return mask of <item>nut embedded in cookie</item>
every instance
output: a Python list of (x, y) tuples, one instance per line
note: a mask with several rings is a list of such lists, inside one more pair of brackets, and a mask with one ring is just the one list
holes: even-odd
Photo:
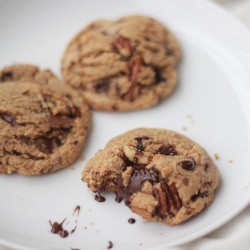
[[(71, 165), (77, 158), (84, 144), (88, 134), (90, 125), (90, 112), (88, 106), (82, 96), (68, 86), (58, 81), (50, 81), (45, 84), (39, 84), (36, 82), (18, 82), (13, 81), (0, 85), (0, 173), (17, 173), (25, 175), (39, 175), (53, 172)], [(61, 84), (61, 88), (58, 88), (58, 84)]]
[(83, 180), (93, 192), (116, 192), (116, 202), (124, 200), (131, 210), (149, 221), (160, 221), (166, 224), (171, 225), (178, 224), (190, 218), (200, 212), (205, 208), (213, 201), (216, 188), (219, 184), (219, 174), (217, 168), (204, 149), (188, 138), (182, 135), (172, 131), (161, 129), (137, 129), (127, 132), (113, 139), (86, 164), (82, 174)]
[(180, 56), (180, 47), (174, 35), (160, 22), (152, 18), (138, 15), (139, 16), (126, 16), (114, 21), (101, 20), (95, 21), (77, 34), (71, 41), (65, 50), (62, 60), (62, 73), (65, 80), (68, 84), (81, 91), (89, 103), (92, 108), (107, 111), (125, 111), (149, 108), (155, 105), (172, 93), (175, 88), (177, 77), (176, 69)]
[(37, 66), (29, 64), (15, 64), (13, 65), (7, 66), (0, 70), (0, 85), (1, 83), (10, 82), (33, 82), (39, 84), (46, 84), (50, 82), (51, 81), (59, 81), (59, 79), (52, 71), (48, 69), (46, 70), (42, 70)]

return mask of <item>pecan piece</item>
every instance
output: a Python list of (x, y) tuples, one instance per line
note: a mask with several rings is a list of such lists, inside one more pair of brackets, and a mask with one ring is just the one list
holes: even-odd
[(131, 45), (129, 39), (124, 37), (120, 35), (116, 37), (113, 44), (114, 48), (123, 56), (125, 57), (129, 57), (131, 54)]
[(165, 181), (161, 181), (160, 184), (159, 184), (154, 187), (154, 191), (158, 200), (159, 204), (159, 205), (156, 212), (157, 215), (162, 217), (171, 216), (175, 215), (181, 207), (182, 206), (182, 202), (180, 198), (177, 190), (174, 183), (170, 185), (168, 185)]
[(129, 101), (133, 101), (135, 97), (136, 93), (136, 86), (138, 75), (140, 71), (143, 61), (142, 57), (140, 56), (135, 56), (129, 61), (130, 73), (130, 79), (131, 83), (130, 87), (128, 91), (123, 97), (123, 99)]
[(51, 115), (50, 118), (50, 124), (52, 128), (61, 128), (59, 127), (67, 128), (71, 126), (73, 122), (74, 121), (70, 118), (66, 116), (62, 115)]

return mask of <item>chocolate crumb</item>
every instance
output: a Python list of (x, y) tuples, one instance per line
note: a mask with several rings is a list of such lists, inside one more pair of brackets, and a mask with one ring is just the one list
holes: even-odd
[(111, 241), (108, 242), (109, 244), (107, 248), (108, 249), (112, 249), (113, 247), (113, 242)]
[(63, 228), (63, 223), (65, 222), (66, 218), (60, 223), (56, 222), (52, 223), (49, 219), (49, 222), (51, 226), (51, 232), (54, 234), (58, 234), (60, 237), (65, 238), (67, 237), (69, 233), (68, 232), (68, 231)]
[(95, 196), (95, 200), (99, 202), (105, 202), (106, 201), (105, 197), (104, 197), (99, 193), (98, 192)]
[(128, 222), (131, 224), (133, 224), (137, 221), (133, 218), (129, 218), (131, 219), (128, 219)]

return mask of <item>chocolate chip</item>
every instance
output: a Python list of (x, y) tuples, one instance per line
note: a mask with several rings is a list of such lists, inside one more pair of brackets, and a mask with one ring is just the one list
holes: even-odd
[(184, 170), (191, 171), (195, 168), (195, 164), (196, 165), (194, 161), (190, 159), (191, 160), (187, 160), (180, 162), (180, 167), (184, 169)]
[(0, 115), (1, 120), (2, 119), (8, 123), (12, 126), (16, 126), (16, 121), (15, 117), (12, 116), (8, 114), (3, 114), (5, 113), (1, 114)]
[(51, 154), (53, 151), (53, 144), (51, 139), (45, 137), (41, 137), (36, 140), (36, 145), (38, 149), (42, 152), (46, 154)]
[(128, 219), (128, 222), (131, 224), (133, 224), (137, 221), (133, 218), (129, 218), (131, 219)]
[(174, 147), (170, 145), (168, 146), (164, 146), (160, 147), (157, 151), (157, 153), (164, 155), (168, 155), (172, 156), (177, 155), (177, 153)]
[(13, 74), (10, 72), (5, 72), (5, 74), (4, 72), (0, 78), (0, 81), (3, 81), (4, 82), (13, 80)]
[(203, 198), (208, 196), (209, 195), (208, 191), (200, 192), (200, 189), (196, 195), (195, 193), (192, 197), (191, 195), (191, 200), (194, 202), (195, 201), (199, 198)]
[(98, 93), (103, 93), (105, 92), (106, 94), (109, 90), (109, 86), (110, 88), (109, 83), (110, 85), (109, 81), (103, 81), (95, 85), (95, 91)]

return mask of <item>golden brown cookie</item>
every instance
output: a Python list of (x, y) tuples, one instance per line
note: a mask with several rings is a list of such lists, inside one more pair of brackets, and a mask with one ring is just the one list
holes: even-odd
[(59, 80), (57, 76), (54, 73), (47, 69), (48, 70), (42, 70), (38, 67), (34, 65), (28, 64), (15, 64), (3, 68), (0, 72), (0, 83), (15, 81), (16, 82), (18, 81), (33, 82), (41, 84), (46, 84), (51, 81), (58, 80)]
[(180, 49), (176, 39), (173, 35), (164, 25), (152, 18), (143, 16), (127, 16), (114, 21), (100, 20), (92, 23), (74, 37), (65, 50), (62, 60), (62, 73), (64, 78), (67, 83), (76, 88), (81, 89), (90, 106), (95, 109), (109, 111), (124, 111), (149, 108), (157, 104), (163, 99), (171, 94), (175, 87), (177, 79), (176, 68), (177, 63), (180, 57)]
[(120, 201), (124, 198), (131, 210), (149, 221), (160, 221), (166, 224), (171, 225), (178, 224), (194, 216), (208, 206), (214, 199), (215, 191), (219, 184), (219, 173), (217, 168), (204, 149), (188, 138), (182, 135), (172, 131), (161, 129), (148, 129), (145, 128), (129, 131), (111, 140), (104, 149), (99, 151), (86, 165), (82, 174), (83, 179), (91, 190), (98, 193), (107, 191), (112, 192), (116, 192), (116, 200)]
[(25, 175), (37, 175), (49, 173), (67, 167), (76, 160), (85, 142), (90, 126), (90, 114), (89, 109), (83, 98), (76, 91), (65, 85), (59, 89), (57, 82), (48, 82), (44, 85), (22, 82), (23, 83), (9, 82), (0, 86), (0, 173), (17, 173)]

